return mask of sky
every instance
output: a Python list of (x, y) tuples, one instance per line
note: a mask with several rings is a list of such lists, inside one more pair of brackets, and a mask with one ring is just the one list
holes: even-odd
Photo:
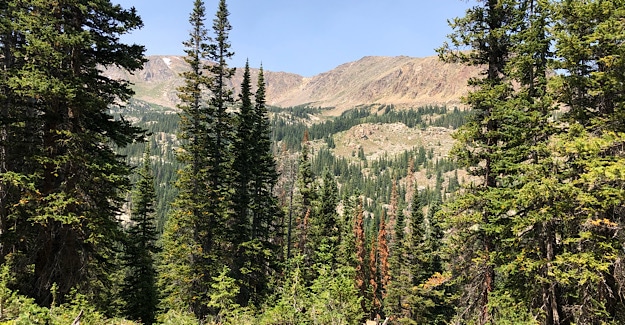
[[(247, 59), (253, 69), (262, 65), (265, 70), (296, 73), (308, 77), (330, 70), (344, 63), (355, 61), (365, 56), (401, 56), (422, 57), (435, 55), (435, 49), (441, 46), (451, 30), (446, 20), (462, 16), (467, 8), (473, 5), (476, 0), (228, 0), (227, 5), (230, 13), (229, 20), (233, 28), (229, 37), (235, 56), (229, 64), (234, 67), (242, 67)], [(146, 46), (146, 55), (184, 55), (182, 42), (189, 38), (190, 25), (188, 19), (194, 0), (111, 0), (125, 8), (135, 7), (145, 23), (143, 28), (123, 37), (122, 41)], [(206, 0), (207, 26), (211, 28), (219, 0)]]

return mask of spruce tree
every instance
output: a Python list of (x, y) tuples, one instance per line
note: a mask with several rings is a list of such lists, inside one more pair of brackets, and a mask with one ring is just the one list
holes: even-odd
[(155, 203), (154, 177), (152, 172), (149, 146), (146, 146), (143, 162), (138, 173), (139, 179), (136, 184), (133, 194), (130, 224), (127, 231), (127, 238), (124, 248), (124, 263), (127, 268), (122, 294), (125, 303), (124, 307), (125, 313), (130, 319), (139, 320), (146, 324), (151, 324), (155, 322), (158, 301), (156, 285), (156, 273), (154, 263), (154, 258), (158, 250), (156, 243), (157, 238), (154, 203)]
[[(32, 266), (18, 270), (21, 292), (35, 298), (38, 303), (48, 306), (52, 301), (51, 287), (56, 282), (59, 302), (63, 302), (72, 288), (90, 294), (89, 298), (96, 303), (107, 286), (114, 246), (121, 238), (121, 228), (117, 218), (123, 199), (123, 190), (129, 186), (129, 167), (113, 151), (113, 146), (124, 146), (138, 138), (140, 131), (122, 119), (115, 119), (108, 113), (109, 103), (125, 103), (133, 93), (126, 82), (112, 79), (103, 75), (102, 68), (113, 65), (132, 71), (143, 65), (143, 46), (121, 44), (118, 37), (142, 25), (134, 9), (126, 10), (108, 1), (88, 2), (68, 1), (53, 4), (31, 1), (20, 3), (4, 1), (0, 6), (0, 40), (2, 72), (0, 76), (0, 163), (2, 170), (0, 185), (1, 208), (0, 227), (3, 232), (2, 255), (10, 249), (19, 254), (15, 265)], [(13, 226), (8, 230), (5, 223), (10, 220)], [(15, 243), (11, 238), (22, 238)]]
[[(323, 175), (323, 182), (320, 187), (317, 195), (316, 210), (311, 221), (309, 236), (308, 246), (313, 255), (313, 264), (321, 263), (335, 266), (337, 261), (336, 259), (339, 242), (339, 235), (337, 206), (338, 202), (338, 190), (336, 182), (333, 175), (326, 169)], [(326, 261), (326, 257), (331, 258)]]
[(232, 29), (227, 19), (229, 15), (225, 1), (221, 0), (212, 27), (214, 38), (209, 37), (205, 23), (205, 8), (203, 0), (196, 0), (189, 21), (192, 27), (189, 40), (185, 42), (186, 61), (192, 69), (182, 74), (186, 82), (179, 90), (181, 117), (181, 137), (184, 141), (178, 156), (179, 161), (184, 164), (178, 182), (179, 194), (174, 204), (175, 209), (169, 218), (163, 237), (163, 250), (160, 281), (164, 295), (163, 303), (171, 308), (189, 310), (202, 320), (212, 312), (207, 306), (214, 275), (221, 271), (222, 262), (232, 265), (232, 245), (228, 244), (234, 233), (229, 231), (234, 223), (231, 218), (233, 177), (232, 164), (234, 135), (232, 114), (227, 110), (233, 103), (232, 90), (228, 88), (226, 82), (235, 71), (227, 66), (227, 61), (234, 54), (229, 51), (228, 33)]
[(278, 174), (276, 170), (276, 161), (272, 149), (272, 144), (271, 135), (272, 131), (266, 104), (266, 87), (262, 65), (258, 72), (257, 89), (255, 95), (253, 138), (255, 142), (255, 151), (253, 155), (252, 164), (256, 171), (252, 180), (252, 202), (254, 208), (252, 214), (252, 234), (254, 238), (260, 238), (268, 247), (274, 245), (283, 231), (277, 223), (279, 218), (282, 214), (278, 207), (277, 200), (273, 192), (278, 180)]
[(367, 287), (368, 281), (366, 265), (366, 257), (364, 221), (363, 198), (357, 197), (358, 202), (355, 211), (353, 230), (355, 239), (356, 263), (355, 272), (356, 270), (356, 285), (360, 295), (363, 299), (361, 301), (361, 306), (363, 313), (369, 313), (368, 299), (367, 294)]
[(380, 306), (380, 310), (378, 313), (381, 315), (385, 315), (385, 304), (388, 293), (388, 287), (390, 280), (389, 257), (388, 235), (386, 227), (384, 212), (380, 218), (380, 223), (377, 238), (377, 247), (379, 275)]
[[(237, 116), (236, 138), (234, 144), (234, 155), (233, 168), (235, 172), (233, 194), (233, 204), (234, 212), (229, 222), (229, 227), (228, 231), (232, 234), (229, 240), (233, 248), (233, 266), (232, 271), (236, 279), (245, 283), (249, 282), (242, 273), (247, 271), (246, 266), (253, 262), (247, 259), (253, 257), (247, 243), (253, 239), (251, 232), (252, 224), (251, 187), (252, 177), (256, 171), (252, 161), (255, 147), (253, 136), (255, 119), (254, 118), (254, 107), (251, 96), (251, 81), (249, 65), (246, 61), (241, 88), (239, 110)], [(251, 288), (244, 287), (240, 292), (242, 296), (239, 303), (246, 304), (249, 299), (249, 292)]]
[(461, 163), (469, 169), (469, 173), (479, 179), (450, 204), (450, 225), (453, 230), (452, 237), (455, 253), (459, 258), (453, 263), (455, 280), (465, 286), (462, 300), (465, 311), (458, 313), (465, 321), (471, 320), (483, 325), (493, 321), (490, 305), (492, 293), (495, 289), (495, 267), (497, 261), (493, 260), (493, 254), (499, 247), (499, 238), (505, 237), (507, 229), (498, 223), (505, 222), (504, 214), (499, 207), (500, 189), (508, 185), (500, 181), (498, 177), (508, 175), (510, 163), (519, 157), (509, 154), (513, 144), (506, 136), (506, 128), (514, 123), (515, 109), (506, 104), (514, 89), (507, 75), (507, 64), (511, 54), (511, 37), (518, 19), (514, 0), (485, 0), (467, 11), (465, 17), (456, 19), (450, 24), (456, 32), (449, 36), (454, 47), (472, 47), (470, 51), (457, 51), (449, 48), (446, 43), (439, 51), (443, 59), (482, 67), (484, 77), (471, 79), (468, 84), (476, 89), (467, 94), (465, 102), (473, 110), (472, 119), (457, 131), (455, 137), (459, 142), (455, 152)]
[(268, 285), (271, 274), (277, 270), (278, 246), (276, 242), (281, 231), (277, 223), (280, 213), (276, 198), (272, 192), (277, 180), (275, 162), (271, 149), (269, 124), (265, 102), (265, 85), (262, 67), (259, 72), (257, 89), (254, 104), (251, 99), (251, 84), (249, 66), (246, 65), (242, 84), (241, 103), (238, 118), (233, 168), (235, 172), (235, 186), (233, 199), (234, 211), (231, 230), (233, 234), (231, 245), (236, 248), (233, 267), (234, 276), (241, 284), (238, 300), (239, 305), (246, 306), (250, 301), (259, 305), (268, 292)]
[(295, 233), (296, 242), (294, 244), (296, 254), (301, 254), (306, 255), (305, 265), (310, 266), (310, 255), (309, 246), (307, 246), (308, 240), (309, 226), (313, 211), (313, 201), (315, 197), (314, 180), (314, 176), (309, 155), (310, 148), (308, 131), (306, 129), (302, 142), (302, 149), (299, 157), (297, 178), (296, 182), (295, 203), (294, 211), (295, 215), (295, 222), (296, 226)]
[[(620, 284), (624, 277), (619, 265), (623, 255), (622, 236), (618, 230), (624, 224), (619, 212), (624, 198), (622, 170), (624, 163), (622, 145), (624, 139), (622, 117), (625, 100), (623, 93), (623, 58), (625, 30), (622, 24), (625, 14), (623, 1), (565, 1), (554, 3), (556, 21), (554, 25), (555, 57), (553, 68), (563, 72), (554, 77), (555, 98), (568, 107), (549, 146), (556, 157), (542, 164), (557, 172), (547, 173), (537, 170), (540, 180), (523, 192), (533, 204), (539, 205), (548, 217), (544, 232), (550, 234), (544, 257), (550, 275), (547, 290), (553, 293), (549, 323), (618, 323), (624, 320), (625, 306)], [(537, 188), (541, 190), (541, 198), (534, 195)]]
[[(388, 296), (385, 302), (386, 310), (389, 315), (396, 319), (409, 319), (411, 313), (408, 301), (414, 286), (411, 279), (411, 271), (412, 267), (422, 267), (421, 259), (411, 258), (417, 256), (421, 248), (417, 245), (410, 245), (413, 231), (406, 233), (406, 222), (403, 213), (398, 215), (395, 229), (396, 239), (391, 248), (390, 268), (391, 278), (388, 290)], [(413, 198), (411, 205), (412, 216), (422, 213), (422, 206), (418, 192), (416, 189), (413, 193)], [(412, 227), (414, 219), (421, 220), (424, 218), (412, 217), (407, 220)], [(417, 228), (417, 239), (422, 233), (421, 228)], [(418, 221), (419, 227), (421, 227), (420, 221)]]
[(181, 148), (177, 153), (177, 159), (184, 167), (180, 172), (176, 185), (180, 191), (173, 204), (174, 208), (166, 223), (163, 238), (163, 249), (160, 260), (159, 271), (159, 281), (163, 297), (163, 306), (167, 308), (192, 311), (197, 317), (205, 316), (205, 293), (209, 287), (202, 279), (198, 264), (202, 261), (203, 253), (201, 242), (207, 234), (199, 227), (206, 222), (206, 218), (215, 219), (214, 215), (208, 214), (206, 205), (209, 199), (207, 186), (208, 174), (205, 167), (209, 158), (208, 140), (210, 112), (207, 108), (205, 91), (206, 92), (210, 78), (203, 73), (206, 67), (203, 62), (207, 57), (208, 31), (204, 23), (205, 17), (205, 7), (203, 1), (196, 0), (189, 21), (192, 27), (189, 40), (183, 43), (186, 53), (185, 62), (190, 65), (190, 70), (182, 74), (185, 84), (178, 89), (178, 96), (182, 102), (178, 105), (180, 111), (180, 137), (183, 141)]
[(258, 242), (260, 248), (252, 259), (255, 263), (257, 271), (254, 275), (252, 301), (258, 304), (269, 294), (269, 285), (272, 276), (280, 272), (280, 242), (283, 232), (283, 228), (279, 221), (284, 219), (283, 213), (279, 207), (277, 198), (274, 192), (278, 179), (275, 160), (272, 149), (270, 121), (266, 104), (266, 87), (262, 65), (258, 74), (254, 111), (254, 126), (252, 136), (255, 150), (252, 159), (251, 165), (254, 169), (251, 187), (252, 218), (251, 223), (252, 240)]

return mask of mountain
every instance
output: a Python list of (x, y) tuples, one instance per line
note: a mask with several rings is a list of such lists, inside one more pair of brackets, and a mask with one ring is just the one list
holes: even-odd
[[(335, 107), (329, 113), (336, 116), (347, 109), (361, 105), (378, 104), (392, 104), (398, 107), (414, 107), (434, 104), (454, 106), (460, 104), (460, 99), (468, 89), (466, 82), (468, 78), (477, 75), (477, 69), (456, 64), (443, 63), (436, 57), (416, 58), (404, 56), (391, 57), (368, 56), (356, 61), (343, 64), (330, 71), (308, 78), (293, 73), (265, 71), (265, 79), (267, 83), (267, 101), (270, 105), (284, 107), (304, 105), (319, 107)], [(182, 84), (180, 73), (188, 68), (181, 56), (149, 56), (143, 69), (132, 74), (117, 68), (109, 68), (104, 73), (110, 77), (126, 79), (133, 83), (136, 94), (135, 98), (167, 107), (175, 107), (177, 101), (176, 88)], [(242, 69), (238, 68), (231, 84), (237, 89), (242, 79)], [(259, 70), (251, 68), (252, 79), (254, 81)]]

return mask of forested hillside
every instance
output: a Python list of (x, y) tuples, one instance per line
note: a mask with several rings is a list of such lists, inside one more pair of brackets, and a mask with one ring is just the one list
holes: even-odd
[[(194, 0), (188, 39), (181, 42), (186, 54), (173, 108), (134, 98), (131, 85), (109, 71), (138, 72), (146, 62), (143, 46), (121, 44), (118, 37), (142, 25), (137, 13), (103, 1), (7, 1), (0, 4), (0, 324), (361, 324), (368, 320), (389, 324), (620, 324), (625, 322), (623, 210), (625, 175), (623, 111), (625, 107), (625, 0), (555, 1), (482, 0), (450, 24), (453, 32), (439, 50), (441, 61), (482, 71), (470, 78), (462, 109), (434, 104), (413, 107), (374, 103), (341, 108), (307, 105), (288, 107), (269, 106), (265, 70), (247, 65), (237, 73), (228, 63), (232, 57), (227, 1), (219, 0), (211, 20), (203, 0)], [(399, 98), (411, 89), (393, 87)]]

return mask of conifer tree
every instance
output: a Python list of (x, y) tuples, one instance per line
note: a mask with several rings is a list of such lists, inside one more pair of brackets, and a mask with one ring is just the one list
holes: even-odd
[[(625, 35), (623, 20), (625, 14), (623, 1), (564, 1), (554, 3), (556, 21), (554, 25), (555, 55), (554, 68), (564, 73), (555, 76), (553, 83), (557, 100), (568, 108), (549, 147), (557, 158), (547, 160), (543, 165), (556, 172), (546, 173), (536, 169), (539, 179), (521, 193), (530, 197), (529, 202), (540, 207), (544, 222), (539, 229), (547, 239), (542, 258), (546, 261), (544, 269), (550, 275), (544, 289), (549, 295), (546, 324), (582, 323), (593, 324), (615, 322), (622, 322), (625, 303), (621, 294), (623, 274), (618, 265), (623, 256), (622, 237), (618, 234), (623, 222), (619, 212), (624, 198), (622, 170), (625, 162), (622, 149), (623, 135), (622, 113), (625, 101), (623, 94), (624, 45), (622, 40)], [(538, 198), (534, 193), (538, 188), (542, 195)]]
[(174, 208), (166, 223), (163, 238), (163, 251), (159, 268), (159, 281), (164, 298), (162, 304), (168, 308), (187, 310), (199, 317), (205, 316), (205, 308), (202, 303), (205, 299), (204, 294), (208, 289), (208, 285), (202, 282), (199, 270), (195, 269), (202, 256), (201, 241), (206, 234), (201, 231), (199, 225), (206, 218), (214, 218), (214, 215), (207, 215), (206, 204), (209, 199), (207, 186), (208, 176), (205, 167), (209, 156), (208, 147), (208, 138), (210, 113), (207, 109), (205, 101), (209, 78), (203, 72), (206, 68), (203, 62), (207, 57), (208, 31), (204, 23), (206, 13), (203, 1), (196, 0), (189, 21), (192, 27), (189, 40), (183, 43), (186, 53), (185, 62), (190, 65), (190, 70), (182, 74), (185, 84), (177, 90), (180, 101), (180, 138), (184, 141), (176, 157), (185, 167), (179, 173), (179, 178), (176, 185), (179, 190), (178, 196), (173, 204)]
[[(338, 215), (336, 211), (338, 202), (338, 189), (333, 175), (326, 169), (323, 175), (323, 182), (320, 186), (316, 204), (316, 210), (311, 221), (309, 236), (308, 246), (313, 255), (313, 264), (320, 263), (327, 263), (331, 266), (335, 266), (336, 262), (336, 256), (339, 243), (339, 230), (337, 221)], [(330, 257), (329, 261), (324, 257)]]
[[(232, 245), (227, 244), (234, 234), (229, 230), (233, 223), (231, 219), (232, 207), (231, 189), (233, 185), (232, 159), (233, 153), (233, 119), (227, 108), (233, 104), (232, 91), (225, 84), (235, 71), (227, 66), (227, 60), (232, 57), (228, 37), (231, 27), (228, 21), (228, 10), (224, 0), (220, 1), (212, 29), (215, 37), (209, 37), (205, 23), (205, 8), (203, 0), (196, 0), (189, 21), (192, 27), (189, 40), (184, 42), (187, 62), (192, 68), (183, 74), (186, 84), (179, 89), (181, 116), (181, 138), (185, 141), (178, 155), (179, 161), (185, 165), (178, 180), (179, 194), (174, 204), (175, 209), (169, 219), (163, 237), (163, 251), (160, 282), (164, 292), (164, 302), (167, 307), (192, 311), (198, 319), (203, 319), (211, 312), (207, 304), (215, 274), (222, 270), (223, 261), (232, 266)], [(204, 60), (212, 61), (205, 65)]]
[[(234, 153), (233, 170), (235, 171), (234, 182), (233, 204), (234, 212), (228, 223), (228, 230), (231, 234), (229, 241), (232, 246), (233, 262), (232, 272), (235, 278), (246, 285), (249, 281), (243, 273), (248, 271), (246, 265), (248, 266), (253, 262), (247, 259), (252, 258), (249, 243), (252, 239), (251, 230), (252, 226), (251, 185), (253, 175), (256, 171), (252, 161), (255, 147), (253, 136), (254, 128), (254, 106), (252, 100), (250, 71), (248, 62), (246, 62), (241, 87), (239, 111), (237, 115), (237, 126), (234, 147)], [(242, 297), (239, 303), (247, 304), (250, 288), (244, 287), (240, 292)]]
[[(0, 6), (0, 64), (2, 68), (0, 75), (0, 201), (0, 229), (3, 233), (2, 258), (11, 249), (19, 257), (15, 265), (30, 266), (19, 270), (21, 292), (35, 298), (38, 303), (48, 306), (52, 301), (51, 286), (56, 282), (59, 302), (63, 302), (72, 288), (91, 293), (90, 298), (93, 302), (107, 285), (110, 262), (113, 255), (112, 249), (121, 238), (121, 228), (117, 218), (123, 199), (123, 190), (129, 186), (129, 167), (111, 150), (114, 145), (122, 147), (138, 138), (140, 131), (122, 119), (115, 120), (108, 112), (110, 103), (127, 101), (133, 93), (126, 82), (114, 80), (103, 75), (102, 68), (113, 65), (132, 71), (142, 67), (143, 46), (119, 43), (119, 36), (141, 26), (141, 21), (134, 10), (126, 10), (107, 1), (85, 3), (73, 1), (52, 4), (33, 1), (18, 3), (5, 1)], [(91, 281), (96, 278), (103, 279), (103, 286)], [(12, 242), (10, 238), (21, 238), (19, 242)], [(5, 227), (10, 219), (11, 229)]]
[(444, 60), (461, 62), (483, 67), (483, 77), (471, 79), (468, 84), (476, 88), (468, 94), (465, 101), (474, 112), (470, 121), (456, 133), (455, 137), (459, 142), (455, 152), (464, 166), (468, 167), (471, 175), (479, 177), (478, 181), (450, 205), (450, 223), (453, 230), (453, 240), (458, 258), (454, 264), (454, 278), (465, 286), (461, 304), (468, 309), (458, 314), (467, 321), (471, 320), (481, 324), (493, 322), (490, 305), (491, 295), (495, 288), (495, 262), (492, 258), (499, 245), (498, 239), (507, 236), (503, 233), (507, 228), (498, 226), (503, 214), (496, 206), (501, 198), (498, 189), (508, 185), (497, 180), (499, 176), (509, 174), (510, 159), (513, 161), (519, 157), (509, 154), (513, 142), (506, 137), (506, 128), (510, 121), (514, 121), (514, 108), (506, 104), (511, 95), (513, 88), (507, 75), (507, 64), (511, 55), (511, 37), (518, 22), (518, 13), (515, 9), (516, 1), (506, 0), (486, 0), (467, 11), (465, 17), (455, 19), (450, 25), (457, 31), (450, 36), (453, 46), (460, 47), (468, 46), (473, 48), (467, 52), (451, 50), (446, 43), (439, 51)]
[(374, 319), (381, 314), (381, 309), (380, 286), (379, 284), (380, 278), (378, 257), (378, 253), (376, 237), (374, 234), (371, 239), (370, 246), (368, 263), (369, 263), (368, 277), (369, 287), (369, 299), (366, 300), (372, 302), (367, 311), (371, 319)]
[(272, 151), (271, 130), (266, 101), (266, 87), (262, 65), (258, 72), (257, 89), (255, 95), (253, 138), (256, 144), (255, 146), (256, 150), (253, 156), (252, 166), (256, 169), (252, 183), (252, 201), (254, 208), (252, 214), (252, 234), (254, 238), (260, 238), (268, 247), (273, 245), (277, 249), (275, 245), (283, 230), (278, 224), (278, 220), (282, 213), (279, 210), (276, 197), (273, 192), (278, 180), (278, 175), (276, 169), (276, 162)]
[(379, 259), (380, 285), (380, 295), (382, 303), (383, 303), (387, 296), (388, 286), (390, 279), (389, 257), (388, 236), (386, 227), (386, 223), (384, 213), (383, 214), (380, 219), (380, 224), (378, 232), (377, 245), (378, 255)]
[(154, 324), (158, 301), (156, 285), (156, 273), (154, 265), (154, 257), (158, 250), (156, 245), (157, 235), (154, 217), (155, 213), (154, 205), (155, 201), (154, 178), (152, 171), (149, 146), (146, 146), (143, 162), (138, 174), (139, 178), (135, 187), (132, 200), (132, 209), (130, 223), (127, 233), (127, 238), (125, 246), (124, 262), (127, 269), (122, 294), (125, 304), (125, 313), (130, 319), (139, 320), (146, 324)]
[[(399, 319), (404, 318), (408, 319), (410, 315), (407, 300), (410, 295), (413, 285), (411, 279), (411, 267), (418, 261), (413, 261), (409, 258), (411, 254), (418, 254), (409, 245), (410, 233), (406, 234), (405, 230), (406, 224), (404, 214), (400, 213), (398, 216), (395, 231), (396, 238), (390, 249), (392, 253), (389, 262), (389, 267), (391, 278), (388, 288), (388, 295), (385, 304), (387, 313), (395, 319)], [(413, 201), (411, 204), (412, 209), (422, 209), (419, 198), (419, 193), (415, 190), (413, 193)]]
[(306, 265), (310, 267), (310, 252), (307, 245), (310, 220), (313, 212), (312, 205), (314, 198), (314, 175), (312, 171), (311, 163), (309, 155), (309, 135), (306, 129), (302, 142), (302, 149), (300, 153), (296, 185), (295, 208), (294, 210), (296, 217), (295, 219), (296, 227), (295, 237), (297, 238), (297, 242), (295, 246), (297, 254), (307, 255), (307, 260)]
[(366, 262), (365, 238), (364, 221), (363, 198), (357, 197), (358, 202), (355, 212), (354, 210), (355, 215), (353, 229), (355, 239), (356, 261), (356, 285), (359, 291), (361, 298), (362, 296), (361, 305), (363, 313), (369, 313), (369, 308), (366, 300), (368, 279), (366, 269)]
[(246, 65), (242, 84), (241, 103), (238, 119), (233, 168), (235, 173), (233, 204), (235, 210), (231, 223), (232, 236), (230, 244), (235, 248), (232, 272), (241, 285), (239, 292), (238, 303), (244, 307), (251, 301), (258, 304), (267, 293), (270, 274), (277, 269), (277, 260), (278, 248), (276, 240), (280, 232), (277, 222), (280, 213), (275, 196), (272, 191), (277, 181), (275, 162), (271, 150), (269, 123), (265, 103), (265, 87), (262, 67), (259, 72), (255, 103), (251, 99), (251, 84), (249, 66)]

